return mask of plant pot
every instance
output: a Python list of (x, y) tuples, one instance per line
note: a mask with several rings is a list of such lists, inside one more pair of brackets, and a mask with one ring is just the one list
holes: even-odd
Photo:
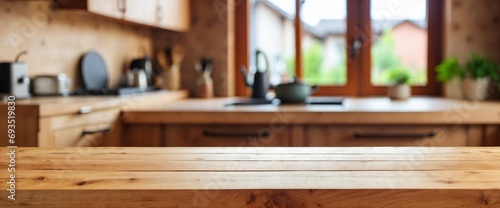
[(444, 97), (449, 98), (458, 99), (462, 99), (463, 97), (463, 95), (461, 85), (462, 82), (460, 78), (453, 78), (453, 79), (443, 84), (443, 87)]
[(485, 100), (488, 96), (488, 90), (490, 81), (489, 78), (471, 79), (473, 78), (466, 77), (462, 82), (461, 89), (462, 87), (463, 94), (466, 99), (474, 101), (480, 101)]
[(388, 87), (388, 95), (391, 99), (396, 100), (405, 100), (411, 97), (411, 86), (407, 84), (397, 84)]

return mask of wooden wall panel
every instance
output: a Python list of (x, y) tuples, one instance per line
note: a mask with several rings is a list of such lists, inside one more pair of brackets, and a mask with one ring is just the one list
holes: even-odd
[(500, 5), (497, 0), (481, 0), (477, 1), (463, 0), (446, 0), (446, 34), (445, 57), (455, 56), (463, 62), (467, 60), (470, 52), (480, 53), (486, 55), (500, 63), (500, 54), (498, 51), (500, 48)]
[(234, 57), (234, 26), (232, 24), (234, 20), (234, 6), (243, 1), (225, 0), (216, 0), (212, 1), (202, 0), (191, 0), (191, 15), (190, 31), (181, 34), (162, 30), (156, 31), (153, 35), (155, 41), (154, 44), (155, 50), (162, 50), (166, 47), (179, 43), (186, 47), (186, 55), (181, 70), (182, 88), (189, 90), (191, 95), (194, 95), (196, 84), (197, 73), (194, 68), (194, 63), (204, 56), (212, 57), (214, 64), (212, 74), (215, 96), (230, 96), (234, 94)]
[(67, 73), (73, 80), (73, 87), (80, 86), (78, 64), (81, 55), (92, 49), (98, 51), (105, 59), (110, 77), (110, 86), (116, 86), (123, 71), (131, 59), (148, 54), (152, 55), (152, 42), (150, 29), (123, 24), (116, 21), (79, 11), (59, 10), (51, 6), (51, 1), (0, 1), (0, 56), (0, 62), (14, 60), (17, 53), (27, 50), (29, 54), (21, 59), (29, 63), (29, 76), (48, 74)]

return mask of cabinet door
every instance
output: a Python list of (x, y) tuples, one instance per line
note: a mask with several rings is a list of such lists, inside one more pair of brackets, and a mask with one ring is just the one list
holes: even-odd
[(152, 0), (126, 0), (126, 9), (124, 17), (125, 20), (141, 24), (150, 25), (154, 25), (156, 21), (155, 22), (156, 1)]
[(123, 18), (124, 11), (126, 6), (125, 4), (125, 0), (87, 0), (88, 7), (87, 8), (89, 12), (101, 15), (119, 19)]
[(190, 8), (189, 2), (191, 1), (185, 0), (157, 0), (156, 17), (157, 26), (167, 29), (178, 31), (186, 31), (189, 29), (190, 15)]
[(305, 145), (317, 147), (326, 146), (427, 146), (435, 147), (440, 146), (467, 146), (467, 128), (463, 126), (406, 126), (402, 125), (388, 126), (381, 126), (373, 125), (369, 126), (343, 125), (313, 125), (305, 127), (304, 133), (305, 137)]
[[(87, 113), (79, 114), (70, 114), (48, 117), (39, 118), (40, 128), (38, 135), (38, 145), (41, 147), (66, 146), (87, 146), (78, 144), (82, 140), (87, 140), (94, 135), (102, 135), (100, 134), (91, 132), (100, 132), (98, 130), (109, 129), (113, 127), (119, 116), (120, 112), (120, 108), (109, 108)], [(81, 137), (85, 135), (85, 138)]]
[(69, 129), (57, 130), (54, 133), (54, 141), (55, 147), (94, 147), (101, 146), (105, 137), (106, 132), (110, 129), (110, 125), (91, 125), (93, 126), (79, 127)]
[(290, 146), (290, 142), (291, 136), (289, 127), (273, 128), (268, 125), (229, 125), (219, 124), (217, 125), (166, 125), (164, 128), (164, 142), (166, 146), (181, 146), (204, 147), (272, 147), (281, 146), (283, 147)]

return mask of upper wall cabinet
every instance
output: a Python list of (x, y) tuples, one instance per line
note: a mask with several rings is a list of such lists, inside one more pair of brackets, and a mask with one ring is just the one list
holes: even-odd
[(190, 17), (189, 12), (189, 0), (157, 0), (156, 20), (160, 27), (165, 28), (172, 28), (172, 30), (181, 31), (187, 31), (189, 28)]
[(189, 0), (63, 0), (56, 0), (60, 6), (61, 9), (82, 9), (95, 14), (138, 24), (156, 27), (171, 30), (183, 32), (189, 29), (190, 16), (189, 7)]
[(157, 4), (158, 3), (154, 0), (124, 0), (126, 4), (126, 10), (124, 14), (124, 20), (141, 24), (155, 26), (160, 26), (156, 24), (155, 15)]
[(123, 0), (88, 0), (87, 3), (87, 10), (90, 12), (105, 16), (111, 17), (113, 18), (122, 19), (124, 15), (126, 6), (123, 1)]

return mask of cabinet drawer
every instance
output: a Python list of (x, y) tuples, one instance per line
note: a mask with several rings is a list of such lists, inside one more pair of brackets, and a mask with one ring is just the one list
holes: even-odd
[(103, 124), (97, 124), (99, 125), (94, 125), (83, 127), (79, 127), (54, 131), (54, 146), (59, 147), (94, 147), (98, 146), (102, 143), (104, 138), (104, 134), (110, 130), (110, 126)]
[(290, 142), (290, 128), (286, 127), (276, 128), (272, 128), (268, 125), (229, 125), (219, 124), (217, 125), (168, 125), (164, 126), (164, 141), (166, 146), (184, 146), (207, 147), (215, 146), (224, 147), (251, 147), (260, 146), (264, 147), (269, 146), (289, 146)]
[[(89, 133), (105, 129), (109, 129), (115, 126), (115, 121), (119, 118), (120, 110), (119, 108), (109, 108), (101, 110), (85, 113), (78, 113), (47, 117), (40, 118), (40, 130), (38, 133), (38, 146), (43, 147), (50, 147), (55, 146), (59, 147), (72, 146), (94, 146), (93, 144), (100, 144), (101, 142), (91, 141), (97, 139), (92, 137), (96, 135), (102, 136), (99, 134), (92, 135)], [(91, 144), (83, 144), (89, 141)]]
[(305, 146), (467, 146), (467, 131), (466, 127), (458, 126), (405, 126), (401, 125), (387, 126), (379, 126), (375, 125), (371, 126), (341, 125), (337, 126), (327, 125), (313, 125), (305, 127)]
[(83, 127), (91, 125), (101, 124), (104, 125), (108, 125), (118, 119), (120, 112), (120, 108), (113, 108), (109, 109), (102, 110), (81, 114), (82, 113), (74, 114), (70, 114), (45, 118), (43, 118), (43, 122), (50, 124), (50, 128), (53, 130), (66, 129), (78, 127)]

